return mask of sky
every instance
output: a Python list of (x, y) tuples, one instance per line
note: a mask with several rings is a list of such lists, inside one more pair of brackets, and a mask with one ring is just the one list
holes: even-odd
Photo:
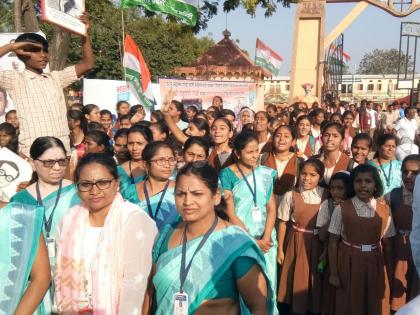
[[(281, 75), (290, 75), (291, 63), (291, 56), (293, 47), (294, 23), (296, 4), (289, 8), (278, 7), (277, 12), (270, 17), (265, 19), (263, 9), (258, 9), (255, 18), (251, 17), (241, 8), (227, 14), (227, 27), (231, 34), (231, 38), (239, 40), (239, 46), (249, 52), (251, 58), (254, 59), (256, 38), (259, 38), (284, 58), (281, 70)], [(420, 22), (420, 9), (405, 18), (398, 18), (379, 8), (370, 5), (359, 16), (344, 32), (344, 51), (350, 54), (349, 68), (351, 72), (357, 67), (364, 54), (376, 49), (388, 49), (395, 48), (399, 50), (400, 22)], [(326, 36), (357, 3), (342, 3), (340, 4), (326, 4)], [(199, 36), (210, 36), (216, 43), (223, 38), (222, 32), (226, 27), (226, 15), (220, 7), (219, 14), (210, 21), (207, 28), (199, 33)]]

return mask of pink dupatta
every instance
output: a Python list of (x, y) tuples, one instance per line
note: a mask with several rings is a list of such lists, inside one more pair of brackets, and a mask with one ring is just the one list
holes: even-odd
[[(151, 254), (154, 238), (157, 232), (156, 226), (143, 210), (131, 203), (124, 200), (118, 192), (106, 218), (99, 242), (97, 252), (94, 259), (92, 274), (92, 302), (95, 315), (103, 315), (126, 314), (121, 310), (120, 301), (124, 304), (123, 310), (130, 310), (130, 314), (140, 314), (143, 298), (147, 285), (147, 279), (151, 266)], [(83, 255), (84, 236), (89, 223), (89, 210), (81, 204), (70, 209), (63, 221), (57, 245), (58, 245), (56, 260), (55, 281), (55, 299), (59, 314), (77, 314), (80, 308), (80, 301), (85, 301), (85, 269)], [(131, 250), (132, 254), (128, 253), (129, 248), (135, 246)], [(148, 240), (144, 235), (151, 236)]]

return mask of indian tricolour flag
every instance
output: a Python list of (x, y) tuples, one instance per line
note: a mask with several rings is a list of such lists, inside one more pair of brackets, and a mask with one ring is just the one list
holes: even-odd
[(139, 48), (133, 39), (128, 35), (126, 35), (125, 42), (123, 64), (125, 71), (126, 80), (130, 86), (132, 91), (143, 106), (150, 111), (153, 109), (156, 102), (152, 91), (151, 76), (145, 61)]
[[(329, 62), (340, 66), (344, 69), (344, 68), (348, 68), (348, 63), (351, 59), (351, 57), (347, 52), (343, 51), (340, 47), (336, 47), (335, 45), (331, 44), (329, 50), (330, 48), (330, 57)], [(338, 53), (338, 55), (341, 54), (342, 52), (343, 57), (343, 61), (340, 60), (335, 57)]]
[(263, 42), (257, 38), (256, 45), (256, 49), (255, 64), (262, 67), (267, 70), (271, 72), (273, 76), (279, 76), (280, 72), (280, 68), (283, 61), (283, 58), (275, 52)]

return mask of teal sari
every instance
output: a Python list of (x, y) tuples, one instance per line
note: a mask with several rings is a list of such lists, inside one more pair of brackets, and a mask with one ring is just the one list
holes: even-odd
[[(140, 176), (136, 178), (130, 178), (132, 177), (128, 174), (127, 174), (123, 167), (119, 164), (117, 168), (120, 182), (120, 193), (122, 194), (123, 198), (129, 200), (125, 195), (126, 195), (125, 191), (128, 189), (131, 189), (131, 187), (145, 179), (145, 176)], [(130, 194), (130, 192), (127, 193)]]
[(391, 162), (386, 164), (382, 164), (382, 166), (376, 165), (372, 160), (367, 163), (373, 166), (378, 170), (384, 190), (383, 196), (389, 193), (395, 188), (398, 188), (402, 186), (402, 171), (401, 169), (402, 165), (402, 161), (396, 160), (391, 160)]
[[(175, 223), (180, 220), (180, 216), (176, 208), (175, 201), (175, 192), (174, 188), (168, 188), (165, 194), (163, 199), (157, 216), (152, 218), (156, 223), (159, 233), (166, 225)], [(136, 185), (130, 185), (125, 191), (123, 197), (127, 200), (139, 206), (150, 216), (147, 205), (147, 201), (138, 199), (138, 195)], [(156, 208), (158, 204), (162, 194), (162, 192), (150, 197), (150, 204), (154, 215), (156, 212)]]
[[(81, 203), (77, 193), (76, 185), (72, 184), (62, 188), (59, 200), (55, 210), (50, 233), (50, 237), (56, 239), (56, 235), (57, 229), (60, 225), (62, 220), (68, 209), (69, 209), (75, 205)], [(44, 298), (42, 303), (35, 314), (51, 314), (54, 295), (54, 285), (52, 283)], [(12, 197), (11, 201), (33, 206), (37, 206), (39, 201), (25, 189), (19, 192)], [(45, 209), (45, 215), (48, 220), (54, 207), (58, 191), (56, 191), (46, 196), (42, 201), (43, 205), (42, 209)], [(50, 257), (50, 265), (52, 273), (54, 273), (55, 259)], [(42, 224), (42, 231), (44, 235), (44, 238), (46, 238), (45, 224)]]
[[(262, 218), (261, 222), (254, 222), (252, 218), (252, 214), (251, 210), (254, 205), (253, 196), (248, 187), (244, 179), (238, 178), (234, 172), (228, 167), (221, 170), (219, 176), (223, 189), (232, 191), (234, 202), (236, 215), (243, 222), (247, 229), (249, 234), (256, 239), (261, 239), (264, 233), (267, 214), (266, 208), (272, 194), (274, 182), (277, 176), (277, 172), (270, 168), (263, 166), (259, 166), (255, 169), (257, 204), (262, 212)], [(271, 239), (274, 245), (265, 255), (270, 280), (273, 288), (276, 289), (277, 279), (277, 239), (275, 227), (272, 232)], [(251, 172), (246, 177), (252, 188), (255, 189), (253, 186), (253, 177)]]
[(0, 210), (0, 315), (9, 315), (14, 313), (21, 299), (28, 284), (28, 281), (38, 249), (39, 240), (43, 223), (43, 209), (38, 207), (11, 202)]
[[(241, 229), (236, 226), (229, 226), (229, 227), (213, 232), (200, 251), (196, 254), (185, 282), (183, 289), (188, 294), (189, 304), (188, 310), (191, 315), (195, 313), (203, 302), (209, 299), (208, 296), (215, 290), (219, 280), (229, 269), (237, 258), (243, 257), (247, 257), (253, 260), (259, 265), (267, 280), (268, 292), (268, 296), (267, 303), (269, 307), (269, 314), (274, 314), (276, 299), (275, 293), (268, 280), (268, 276), (264, 256), (254, 240)], [(153, 257), (156, 264), (156, 273), (153, 278), (153, 282), (156, 290), (157, 307), (155, 315), (165, 315), (171, 313), (174, 307), (174, 295), (180, 290), (180, 274), (181, 254), (182, 246), (175, 247), (161, 254), (160, 249), (165, 242), (168, 231), (173, 227), (167, 225), (162, 231), (153, 251)], [(190, 260), (203, 236), (191, 240), (187, 244), (186, 262)], [(239, 301), (242, 315), (248, 315), (252, 313), (239, 295)]]

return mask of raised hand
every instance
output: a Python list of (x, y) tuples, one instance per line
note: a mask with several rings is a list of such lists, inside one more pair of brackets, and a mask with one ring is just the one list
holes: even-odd
[(169, 106), (174, 97), (176, 93), (176, 92), (171, 89), (166, 94), (164, 98), (163, 103), (162, 109), (161, 109), (163, 113), (168, 113), (169, 109)]
[(90, 22), (89, 17), (87, 13), (88, 12), (82, 12), (82, 14), (79, 18), (81, 22), (85, 24), (86, 28), (86, 32), (87, 32), (90, 26)]
[(33, 52), (38, 52), (42, 50), (43, 48), (42, 44), (38, 43), (26, 42), (14, 42), (12, 45), (12, 49), (17, 55), (22, 56), (26, 56), (30, 57)]

